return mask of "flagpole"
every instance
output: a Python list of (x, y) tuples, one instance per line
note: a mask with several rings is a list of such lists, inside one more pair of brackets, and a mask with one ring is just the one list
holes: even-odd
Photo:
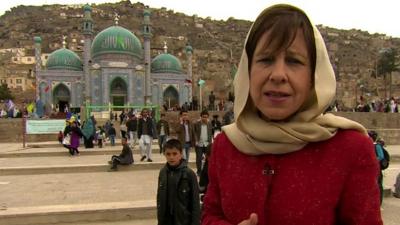
[(199, 88), (199, 93), (200, 107), (200, 111), (202, 111), (202, 85), (200, 85)]

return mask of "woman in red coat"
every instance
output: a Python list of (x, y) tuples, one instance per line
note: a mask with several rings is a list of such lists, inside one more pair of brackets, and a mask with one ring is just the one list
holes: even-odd
[(236, 97), (234, 105), (235, 123), (223, 127), (223, 133), (218, 136), (214, 142), (209, 165), (209, 185), (205, 198), (202, 219), (203, 225), (322, 225), (344, 224), (363, 225), (382, 225), (377, 184), (378, 167), (372, 143), (368, 137), (365, 128), (356, 122), (324, 112), (334, 100), (336, 87), (335, 77), (322, 36), (303, 11), (290, 5), (276, 5), (268, 8), (259, 15), (249, 32), (235, 79), (235, 89)]

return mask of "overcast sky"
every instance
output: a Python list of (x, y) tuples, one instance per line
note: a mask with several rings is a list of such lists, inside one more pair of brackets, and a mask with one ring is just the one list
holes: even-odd
[[(214, 19), (225, 19), (232, 17), (254, 21), (255, 17), (266, 7), (274, 3), (290, 3), (303, 9), (314, 23), (341, 29), (359, 29), (373, 33), (383, 33), (391, 36), (400, 38), (400, 0), (289, 0), (285, 1), (265, 0), (233, 0), (229, 1), (219, 0), (142, 0), (140, 1), (151, 8), (158, 8), (165, 7), (176, 12), (182, 12), (188, 15), (198, 14), (198, 16), (205, 17), (209, 16)], [(3, 15), (6, 10), (19, 5), (25, 5), (62, 4), (73, 4), (114, 2), (119, 2), (119, 0), (52, 0), (2, 0), (0, 4), (0, 15)], [(133, 4), (137, 0), (131, 0)]]

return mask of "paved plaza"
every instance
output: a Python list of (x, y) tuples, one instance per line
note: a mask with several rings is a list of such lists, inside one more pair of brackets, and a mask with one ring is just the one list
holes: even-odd
[[(139, 225), (156, 224), (156, 193), (158, 172), (165, 162), (164, 157), (160, 155), (157, 143), (153, 145), (153, 162), (140, 162), (137, 147), (133, 151), (136, 164), (129, 166), (120, 166), (119, 172), (106, 172), (109, 167), (107, 162), (113, 154), (118, 154), (121, 150), (121, 146), (106, 146), (102, 148), (86, 149), (82, 146), (80, 156), (69, 156), (67, 150), (55, 142), (42, 142), (40, 143), (28, 143), (26, 148), (22, 148), (22, 143), (0, 143), (0, 224), (15, 225), (37, 224), (76, 225), (104, 225), (108, 224), (119, 225)], [(382, 215), (386, 225), (400, 225), (400, 199), (387, 196), (384, 200)], [(400, 171), (400, 146), (387, 146), (393, 158), (390, 168), (385, 171), (384, 183), (387, 191), (393, 186), (395, 177)], [(190, 166), (194, 168), (195, 155), (193, 151), (190, 160)]]

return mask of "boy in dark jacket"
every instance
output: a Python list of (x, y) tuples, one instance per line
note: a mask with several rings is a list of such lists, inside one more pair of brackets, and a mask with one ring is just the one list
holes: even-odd
[(187, 162), (183, 159), (182, 146), (179, 140), (175, 139), (169, 139), (164, 146), (164, 152), (167, 162), (165, 166), (160, 170), (158, 182), (157, 199), (157, 211), (158, 225), (200, 225), (200, 211), (199, 192), (197, 178), (193, 170), (187, 167)]
[(121, 154), (119, 156), (113, 155), (110, 162), (109, 160), (109, 164), (113, 165), (112, 166), (109, 170), (110, 172), (113, 171), (117, 171), (117, 165), (119, 164), (124, 165), (128, 165), (133, 163), (134, 161), (131, 148), (129, 146), (127, 143), (127, 138), (125, 137), (124, 136), (121, 140), (123, 147)]

